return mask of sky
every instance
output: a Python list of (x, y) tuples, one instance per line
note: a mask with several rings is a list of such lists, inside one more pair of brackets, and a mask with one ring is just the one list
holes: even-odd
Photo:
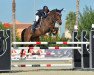
[[(64, 8), (65, 9), (62, 13), (62, 21), (63, 23), (61, 27), (62, 31), (62, 33), (64, 32), (65, 28), (66, 17), (69, 12), (70, 11), (74, 11), (75, 13), (76, 9), (76, 0), (16, 0), (16, 20), (17, 20), (24, 23), (30, 23), (32, 24), (35, 19), (35, 14), (38, 9), (42, 9), (45, 5), (49, 7), (50, 10), (54, 9), (58, 8), (56, 9), (60, 9)], [(0, 21), (3, 22), (12, 22), (12, 0), (0, 0)], [(90, 7), (91, 6), (94, 10), (94, 0), (80, 0), (80, 12), (82, 12), (84, 7), (86, 6)]]

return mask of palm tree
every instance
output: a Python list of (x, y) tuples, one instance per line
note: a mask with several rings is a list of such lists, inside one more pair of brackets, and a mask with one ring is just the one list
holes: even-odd
[(74, 27), (76, 20), (76, 16), (75, 12), (70, 11), (66, 17), (66, 24), (65, 28), (68, 30), (70, 30), (68, 31), (72, 34), (73, 29), (74, 31)]
[[(15, 9), (16, 5), (15, 0), (12, 0), (12, 14), (13, 26), (13, 41), (16, 42), (16, 31), (15, 18)], [(14, 45), (12, 46), (16, 47), (16, 45)]]
[(76, 0), (76, 20), (75, 25), (78, 27), (79, 15), (79, 1), (81, 0)]

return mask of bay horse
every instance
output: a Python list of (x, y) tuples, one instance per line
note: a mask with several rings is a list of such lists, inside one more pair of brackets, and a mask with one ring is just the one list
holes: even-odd
[(38, 41), (37, 42), (41, 39), (38, 38), (42, 35), (46, 35), (45, 34), (50, 31), (51, 33), (55, 27), (55, 23), (58, 23), (60, 26), (62, 24), (61, 15), (62, 17), (61, 12), (63, 9), (59, 10), (57, 9), (53, 9), (55, 10), (50, 11), (47, 17), (46, 18), (41, 20), (39, 24), (41, 25), (38, 25), (39, 27), (38, 26), (34, 34), (32, 31), (31, 26), (29, 26), (29, 27), (24, 29), (21, 34), (21, 38), (22, 42)]

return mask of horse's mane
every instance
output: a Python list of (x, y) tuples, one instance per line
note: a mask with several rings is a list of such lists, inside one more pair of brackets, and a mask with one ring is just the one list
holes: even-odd
[(57, 12), (61, 13), (62, 12), (58, 9), (54, 9), (49, 12)]
[(53, 11), (52, 9), (46, 18), (44, 18), (44, 20), (47, 19), (46, 20), (50, 18), (48, 17), (54, 17), (52, 16), (56, 14), (56, 12), (61, 13), (61, 10), (57, 9), (53, 9)]

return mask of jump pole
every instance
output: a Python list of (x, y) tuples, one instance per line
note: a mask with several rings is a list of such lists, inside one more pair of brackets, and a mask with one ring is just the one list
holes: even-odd
[(15, 64), (11, 66), (14, 67), (61, 67), (72, 66), (72, 64), (22, 64), (18, 65)]
[[(55, 55), (55, 53), (24, 53), (27, 55)], [(12, 53), (11, 55), (13, 56), (14, 55), (20, 55), (22, 53)]]
[(12, 42), (12, 44), (20, 45), (23, 44), (23, 45), (30, 44), (34, 44), (38, 45), (43, 44), (65, 44), (63, 45), (70, 44), (90, 44), (90, 42)]
[(32, 49), (52, 49), (56, 50), (69, 49), (81, 49), (81, 47), (60, 47), (56, 46), (58, 47), (21, 47), (15, 48), (19, 50), (24, 49), (24, 50), (27, 49), (25, 50)]
[[(35, 59), (27, 58), (23, 60), (30, 61), (63, 61), (72, 60), (72, 58), (54, 58), (46, 59), (48, 58), (42, 59)], [(18, 58), (19, 59), (11, 59), (15, 61), (18, 60), (22, 60)]]

